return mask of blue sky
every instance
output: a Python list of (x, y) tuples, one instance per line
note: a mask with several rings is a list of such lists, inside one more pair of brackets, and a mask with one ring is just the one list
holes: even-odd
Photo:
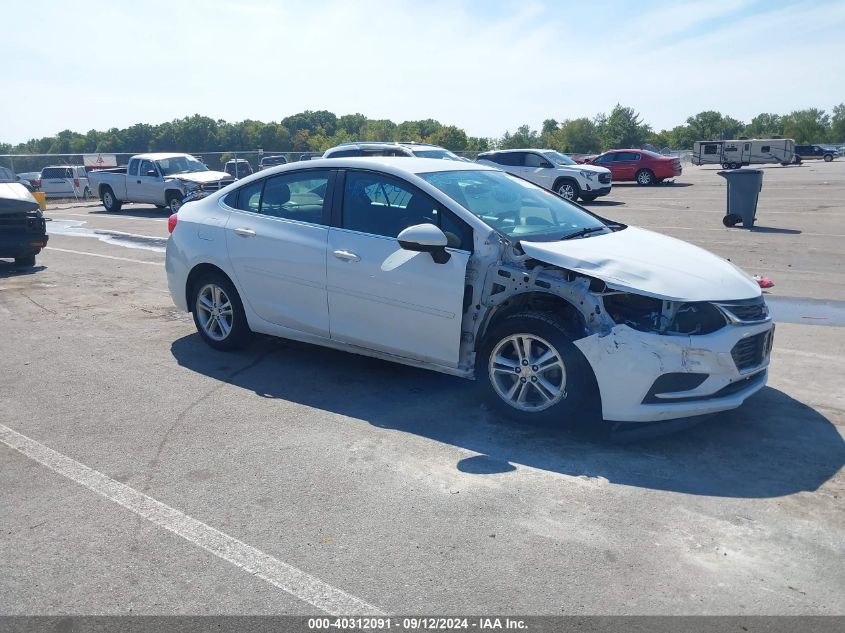
[(699, 111), (712, 108), (746, 121), (761, 111), (783, 113), (805, 107), (831, 108), (845, 99), (845, 1), (786, 2), (750, 0), (710, 0), (706, 2), (567, 2), (455, 0), (381, 1), (372, 0), (268, 2), (264, 0), (104, 2), (12, 1), (3, 5), (4, 37), (0, 42), (5, 96), (0, 101), (0, 141), (19, 142), (69, 128), (78, 131), (123, 127), (138, 122), (156, 123), (196, 113), (229, 120), (277, 120), (305, 109), (362, 114), (397, 121), (430, 117), (462, 127), (476, 136), (496, 136), (525, 122), (537, 128), (545, 118), (565, 119), (607, 111), (617, 102), (634, 107), (656, 129), (673, 127)]

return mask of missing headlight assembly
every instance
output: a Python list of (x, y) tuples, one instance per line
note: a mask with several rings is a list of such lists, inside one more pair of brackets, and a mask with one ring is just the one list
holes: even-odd
[(716, 331), (728, 324), (723, 312), (709, 302), (680, 302), (666, 301), (632, 293), (615, 292), (603, 295), (603, 300), (606, 311), (617, 324), (624, 324), (638, 331), (666, 334), (681, 334), (685, 335), (708, 334)]

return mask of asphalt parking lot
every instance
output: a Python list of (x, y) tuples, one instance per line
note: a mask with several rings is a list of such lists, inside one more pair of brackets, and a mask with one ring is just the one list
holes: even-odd
[(692, 241), (776, 282), (769, 291), (778, 321), (769, 385), (740, 408), (679, 434), (622, 445), (605, 444), (554, 429), (519, 427), (487, 410), (469, 381), (302, 344), (259, 338), (245, 352), (217, 353), (200, 342), (190, 317), (171, 305), (163, 270), (167, 212), (136, 204), (110, 215), (97, 205), (53, 205), (50, 244), (31, 271), (0, 261), (0, 318), (5, 325), (0, 358), (0, 613), (5, 614), (302, 614), (334, 609), (402, 613), (630, 614), (845, 614), (845, 321), (845, 161), (766, 168), (755, 231), (724, 228), (725, 186), (716, 169), (688, 167), (675, 184), (647, 188), (617, 183), (610, 196), (588, 206), (599, 214)]

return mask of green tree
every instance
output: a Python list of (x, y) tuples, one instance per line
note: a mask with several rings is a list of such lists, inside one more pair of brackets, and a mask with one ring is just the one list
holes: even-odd
[(565, 120), (560, 124), (560, 130), (555, 134), (556, 144), (552, 146), (566, 153), (589, 153), (598, 152), (601, 148), (601, 140), (596, 123), (585, 117)]
[(463, 151), (467, 148), (468, 141), (466, 133), (461, 129), (454, 126), (443, 126), (429, 137), (429, 142), (453, 151)]
[(833, 107), (831, 119), (831, 128), (829, 136), (829, 141), (837, 143), (845, 143), (845, 103), (841, 103)]
[(745, 128), (744, 135), (750, 138), (769, 138), (784, 135), (784, 119), (781, 115), (770, 113), (761, 113), (751, 119), (750, 123)]
[(509, 132), (505, 132), (498, 145), (503, 149), (529, 148), (539, 146), (539, 135), (536, 131), (531, 129), (529, 125), (526, 124), (519, 127), (515, 133), (511, 135)]
[(650, 126), (643, 123), (640, 116), (634, 109), (617, 104), (599, 127), (599, 134), (604, 149), (621, 148), (637, 148), (643, 145), (652, 132)]
[(784, 117), (784, 134), (798, 143), (822, 143), (827, 141), (831, 130), (831, 120), (824, 110), (813, 108), (795, 111)]

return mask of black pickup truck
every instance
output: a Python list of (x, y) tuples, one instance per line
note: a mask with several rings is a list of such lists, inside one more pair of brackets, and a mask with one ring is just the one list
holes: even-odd
[(830, 162), (839, 156), (838, 151), (834, 149), (817, 145), (795, 145), (794, 152), (795, 162), (801, 164), (802, 160), (813, 159), (821, 159), (826, 162)]
[(18, 266), (34, 266), (36, 256), (47, 243), (46, 223), (38, 203), (23, 185), (16, 183), (0, 183), (0, 258), (13, 258)]

